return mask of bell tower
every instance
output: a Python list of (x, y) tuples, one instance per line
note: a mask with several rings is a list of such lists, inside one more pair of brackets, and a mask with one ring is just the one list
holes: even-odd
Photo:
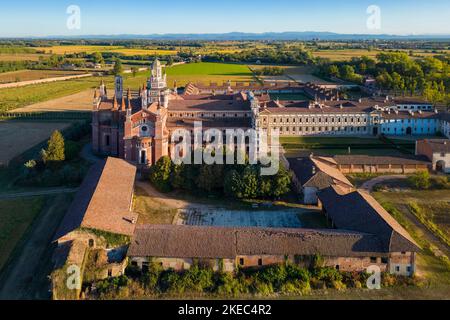
[(162, 71), (162, 67), (160, 62), (157, 58), (153, 63), (151, 70), (151, 75), (148, 86), (149, 88), (149, 103), (154, 103), (156, 102), (163, 106), (167, 109), (168, 103), (168, 97), (170, 93), (167, 87), (166, 76)]
[(123, 96), (123, 78), (120, 76), (116, 76), (115, 79), (115, 96), (120, 102)]

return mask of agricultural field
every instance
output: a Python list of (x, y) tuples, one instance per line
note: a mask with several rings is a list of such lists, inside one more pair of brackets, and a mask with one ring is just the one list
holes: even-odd
[(46, 122), (24, 121), (0, 121), (0, 150), (3, 150), (0, 154), (0, 166), (8, 164), (10, 160), (36, 145), (46, 140), (54, 130), (62, 130), (70, 126), (70, 123), (66, 122)]
[(6, 83), (26, 81), (43, 79), (70, 76), (83, 74), (84, 72), (71, 71), (49, 70), (19, 70), (21, 71), (8, 72), (4, 73), (0, 73), (0, 83)]
[(388, 50), (384, 51), (380, 50), (374, 50), (352, 49), (337, 49), (335, 50), (316, 50), (312, 52), (314, 57), (327, 58), (333, 61), (347, 61), (354, 57), (358, 58), (362, 56), (367, 56), (375, 59), (377, 54), (381, 53), (396, 52), (398, 51), (408, 53), (413, 52), (413, 58), (419, 58), (439, 55), (444, 54), (449, 54), (450, 50), (443, 50), (443, 52), (433, 52), (422, 50), (408, 50), (404, 49), (394, 50)]
[(422, 251), (418, 255), (417, 260), (418, 276), (425, 279), (428, 283), (428, 291), (437, 291), (446, 290), (448, 295), (450, 284), (450, 263), (448, 259), (450, 253), (449, 248), (442, 239), (438, 237), (436, 232), (431, 230), (412, 213), (410, 205), (413, 202), (425, 208), (432, 208), (432, 212), (426, 213), (424, 223), (431, 222), (448, 238), (448, 229), (449, 219), (448, 215), (450, 196), (450, 190), (424, 190), (416, 191), (410, 190), (399, 192), (375, 192), (374, 196), (383, 206), (411, 235), (418, 243), (422, 247)]
[(0, 62), (4, 62), (23, 61), (38, 61), (42, 58), (48, 57), (50, 55), (44, 54), (23, 53), (12, 54), (4, 53), (0, 53)]
[(46, 101), (40, 102), (16, 109), (14, 109), (14, 112), (49, 112), (56, 111), (60, 112), (65, 111), (92, 111), (92, 106), (94, 91), (94, 89), (89, 89), (77, 93)]
[(174, 55), (178, 52), (174, 50), (170, 50), (146, 49), (140, 49), (128, 48), (121, 46), (105, 46), (85, 45), (87, 46), (79, 45), (61, 45), (63, 46), (42, 47), (38, 48), (48, 54), (67, 54), (80, 53), (84, 52), (89, 54), (97, 52), (110, 52), (119, 53), (126, 56), (145, 55)]
[(191, 63), (187, 64), (178, 65), (166, 68), (168, 85), (171, 86), (175, 80), (178, 86), (182, 86), (190, 82), (198, 82), (207, 83), (211, 82), (222, 83), (229, 80), (233, 82), (238, 81), (249, 82), (254, 81), (253, 74), (248, 66), (239, 64), (211, 63)]
[(64, 81), (40, 84), (17, 88), (10, 88), (0, 89), (0, 111), (7, 111), (23, 107), (29, 105), (66, 96), (98, 86), (102, 78), (100, 77), (87, 77), (87, 78), (68, 80)]
[(16, 246), (28, 229), (36, 216), (40, 213), (44, 205), (44, 199), (41, 197), (35, 197), (33, 198), (0, 200), (0, 270), (1, 270)]

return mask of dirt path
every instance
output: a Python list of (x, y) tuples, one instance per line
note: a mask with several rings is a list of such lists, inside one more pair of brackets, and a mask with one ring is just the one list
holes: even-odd
[(404, 175), (384, 175), (386, 176), (382, 176), (376, 177), (363, 183), (361, 187), (359, 188), (361, 189), (369, 191), (372, 191), (373, 189), (376, 185), (386, 181), (393, 180), (401, 179), (405, 179), (408, 177)]
[(407, 219), (423, 232), (423, 236), (425, 239), (427, 241), (433, 245), (438, 248), (438, 252), (435, 253), (438, 255), (446, 255), (448, 258), (450, 255), (450, 248), (437, 237), (410, 212), (406, 205), (403, 207), (402, 205), (402, 211), (405, 215)]
[(136, 186), (142, 188), (148, 195), (152, 197), (157, 201), (171, 208), (177, 209), (200, 208), (211, 208), (211, 206), (203, 204), (193, 203), (185, 200), (175, 199), (168, 195), (163, 194), (159, 192), (152, 186), (148, 183), (140, 181), (136, 181)]
[(54, 188), (56, 189), (51, 189), (35, 191), (24, 192), (6, 193), (0, 194), (0, 200), (4, 199), (8, 199), (25, 197), (40, 196), (49, 195), (53, 195), (65, 193), (72, 193), (76, 192), (79, 188)]
[(51, 268), (51, 258), (53, 246), (51, 241), (54, 234), (71, 201), (67, 195), (59, 195), (48, 200), (47, 204), (36, 220), (33, 223), (30, 230), (27, 234), (13, 254), (13, 258), (5, 268), (0, 276), (0, 299), (47, 299), (50, 297), (49, 288), (49, 283), (47, 277)]

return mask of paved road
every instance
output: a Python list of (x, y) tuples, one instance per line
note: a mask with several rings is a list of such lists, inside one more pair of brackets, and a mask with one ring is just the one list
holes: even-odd
[(386, 176), (382, 176), (376, 177), (368, 181), (364, 182), (362, 186), (359, 188), (361, 189), (369, 191), (372, 191), (375, 186), (375, 185), (391, 180), (405, 179), (408, 177), (405, 175), (384, 175)]
[(0, 194), (0, 199), (9, 199), (25, 197), (37, 196), (50, 195), (54, 195), (66, 193), (72, 193), (76, 192), (79, 188), (57, 188), (53, 189), (49, 189), (36, 191), (23, 192), (7, 193)]

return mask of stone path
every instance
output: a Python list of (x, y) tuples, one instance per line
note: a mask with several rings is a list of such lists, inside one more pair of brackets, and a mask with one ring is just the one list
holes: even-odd
[(376, 177), (368, 181), (364, 182), (360, 188), (361, 189), (368, 191), (372, 191), (374, 187), (378, 184), (382, 183), (386, 181), (393, 180), (401, 179), (405, 179), (408, 177), (405, 175), (384, 175), (386, 176), (382, 176)]

